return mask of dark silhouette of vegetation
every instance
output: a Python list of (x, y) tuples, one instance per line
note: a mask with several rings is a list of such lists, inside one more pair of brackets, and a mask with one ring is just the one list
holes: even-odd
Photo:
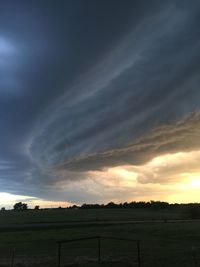
[(28, 209), (28, 205), (26, 203), (18, 202), (19, 203), (15, 203), (15, 205), (13, 207), (15, 211), (24, 211)]
[[(65, 207), (50, 208), (50, 209), (54, 210), (55, 209), (59, 210), (64, 209), (62, 210), (69, 209), (120, 209), (144, 209), (159, 210), (175, 208), (181, 208), (183, 212), (183, 218), (187, 217), (189, 219), (200, 219), (200, 203), (188, 203), (186, 204), (170, 203), (162, 201), (154, 201), (152, 200), (147, 202), (143, 201), (135, 202), (137, 201), (127, 202), (117, 204), (113, 202), (110, 202), (106, 204), (87, 204), (85, 203), (80, 206), (76, 205), (69, 206), (64, 208)], [(26, 203), (18, 202), (13, 207), (14, 211), (21, 211), (30, 210), (27, 204)], [(41, 206), (37, 205), (32, 209), (35, 210), (39, 210)], [(6, 211), (5, 207), (1, 207), (1, 211)], [(48, 210), (49, 208), (42, 208), (42, 210)]]
[(147, 202), (142, 201), (138, 202), (134, 202), (126, 203), (128, 202), (117, 204), (113, 202), (109, 202), (108, 204), (84, 204), (81, 206), (80, 207), (76, 206), (75, 207), (73, 206), (69, 208), (73, 208), (88, 209), (97, 209), (104, 208), (108, 209), (119, 208), (145, 208), (145, 209), (149, 208), (158, 209), (167, 208), (173, 206), (180, 205), (178, 204), (170, 204), (167, 202), (157, 201), (153, 201)]

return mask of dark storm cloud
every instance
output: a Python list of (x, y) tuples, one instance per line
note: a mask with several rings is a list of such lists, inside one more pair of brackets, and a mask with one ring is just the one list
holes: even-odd
[[(41, 122), (39, 129), (39, 135), (34, 139), (31, 150), (33, 156), (43, 165), (50, 166), (60, 164), (64, 161), (69, 168), (75, 163), (75, 169), (79, 168), (77, 162), (81, 162), (81, 169), (89, 170), (97, 167), (100, 168), (106, 165), (126, 164), (130, 155), (123, 152), (117, 158), (108, 150), (122, 148), (151, 129), (167, 122), (171, 122), (181, 119), (190, 112), (199, 108), (199, 92), (197, 88), (199, 83), (198, 68), (199, 60), (197, 50), (200, 44), (200, 40), (196, 40), (197, 28), (188, 30), (196, 25), (195, 11), (189, 12), (170, 4), (169, 7), (152, 17), (144, 19), (138, 26), (126, 36), (104, 60), (91, 71), (64, 96), (48, 110), (47, 114)], [(103, 152), (110, 157), (105, 156), (105, 163), (102, 157)], [(134, 159), (130, 162), (134, 164)]]
[(56, 168), (60, 169), (64, 168), (79, 171), (100, 169), (103, 167), (115, 166), (128, 165), (142, 165), (146, 163), (155, 157), (161, 155), (169, 153), (175, 153), (178, 151), (192, 151), (199, 150), (200, 143), (199, 138), (200, 130), (200, 113), (196, 114), (193, 114), (187, 118), (175, 124), (164, 125), (155, 129), (137, 140), (133, 143), (118, 149), (108, 151), (100, 153), (93, 154), (86, 157), (78, 157), (75, 159), (67, 161), (63, 163)]
[[(185, 147), (175, 138), (177, 134), (176, 130), (178, 121), (182, 121), (192, 112), (198, 112), (194, 115), (197, 120), (200, 105), (199, 76), (200, 57), (199, 53), (200, 41), (199, 31), (200, 27), (200, 7), (198, 1), (99, 1), (90, 0), (80, 1), (21, 1), (1, 1), (0, 22), (0, 144), (0, 183), (2, 190), (33, 195), (42, 193), (38, 189), (39, 185), (48, 188), (46, 195), (51, 194), (51, 186), (60, 180), (76, 180), (87, 177), (86, 171), (122, 164), (142, 164), (156, 155), (181, 149), (189, 150), (195, 148), (189, 144)], [(165, 145), (158, 144), (165, 134), (169, 135), (167, 124), (171, 125), (173, 148), (171, 148), (170, 139)], [(146, 143), (146, 135), (150, 131), (151, 146)], [(194, 127), (189, 118), (183, 123), (188, 127)], [(160, 133), (159, 138), (153, 138), (153, 128)], [(66, 170), (65, 174), (58, 173), (60, 168)], [(187, 136), (187, 132), (183, 132), (183, 136)], [(71, 171), (77, 170), (78, 174)], [(198, 141), (194, 145), (198, 147)]]

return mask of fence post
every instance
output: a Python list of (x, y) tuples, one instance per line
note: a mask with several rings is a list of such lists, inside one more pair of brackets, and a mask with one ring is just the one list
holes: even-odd
[(141, 257), (140, 246), (140, 242), (141, 241), (137, 240), (137, 253), (138, 263), (138, 267), (141, 267)]
[(196, 254), (196, 248), (194, 247), (192, 247), (192, 252), (194, 263), (194, 267), (197, 267), (198, 266)]
[(101, 239), (102, 238), (98, 237), (98, 260), (99, 264), (101, 260)]
[(10, 266), (13, 267), (14, 267), (15, 251), (15, 248), (13, 248), (11, 258), (11, 262)]
[(61, 265), (61, 244), (59, 241), (58, 246), (58, 267), (62, 266)]

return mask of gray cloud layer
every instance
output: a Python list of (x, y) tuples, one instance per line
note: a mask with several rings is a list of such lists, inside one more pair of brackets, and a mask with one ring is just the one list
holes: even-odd
[[(49, 166), (59, 164), (64, 161), (75, 162), (81, 158), (85, 169), (94, 168), (96, 162), (95, 157), (102, 157), (89, 155), (102, 153), (113, 149), (122, 148), (148, 131), (163, 124), (181, 119), (189, 113), (199, 108), (199, 94), (198, 86), (200, 77), (194, 63), (197, 59), (197, 48), (200, 43), (193, 40), (196, 36), (191, 33), (186, 37), (185, 31), (193, 18), (195, 23), (194, 12), (186, 12), (175, 5), (171, 5), (155, 16), (142, 21), (134, 31), (128, 34), (116, 48), (108, 55), (104, 61), (91, 71), (60, 100), (48, 110), (40, 124), (38, 137), (34, 139), (31, 149), (32, 155), (43, 165)], [(117, 160), (113, 157), (110, 163), (115, 165), (128, 159)], [(99, 166), (104, 167), (104, 161)], [(86, 157), (88, 164), (84, 161)], [(187, 62), (184, 56), (187, 55)]]
[[(80, 0), (75, 3), (71, 1), (61, 1), (59, 6), (55, 1), (49, 1), (48, 7), (36, 1), (30, 1), (29, 5), (24, 1), (19, 1), (19, 5), (26, 11), (17, 23), (20, 13), (17, 5), (13, 4), (11, 16), (9, 4), (2, 2), (4, 15), (1, 19), (3, 31), (0, 37), (0, 52), (3, 56), (0, 61), (0, 118), (2, 122), (0, 162), (0, 185), (2, 190), (33, 195), (57, 196), (52, 185), (59, 181), (87, 179), (87, 171), (126, 164), (141, 165), (160, 154), (194, 150), (199, 148), (198, 135), (200, 96), (199, 84), (200, 80), (199, 70), (200, 62), (199, 48), (200, 8), (198, 1), (156, 1), (143, 1), (139, 4), (128, 0), (126, 4), (121, 1), (100, 1), (88, 1), (83, 5)], [(57, 175), (62, 168), (66, 170), (65, 175)], [(23, 34), (20, 29), (24, 29)]]
[(171, 153), (175, 153), (180, 151), (185, 152), (199, 150), (200, 146), (199, 136), (200, 134), (200, 113), (194, 113), (182, 121), (174, 124), (164, 125), (153, 130), (141, 137), (133, 143), (128, 144), (128, 145), (121, 148), (100, 153), (93, 154), (85, 157), (78, 157), (74, 159), (67, 161), (63, 163), (56, 168), (61, 169), (65, 168), (79, 171), (100, 169), (104, 167), (127, 165), (142, 165), (148, 162), (153, 158), (164, 154)]

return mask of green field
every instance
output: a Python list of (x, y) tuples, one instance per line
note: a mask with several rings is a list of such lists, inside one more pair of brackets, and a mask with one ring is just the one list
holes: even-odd
[(89, 221), (93, 221), (98, 220), (102, 221), (113, 220), (127, 220), (160, 219), (184, 219), (186, 212), (184, 208), (178, 207), (180, 208), (172, 208), (160, 210), (148, 209), (124, 209), (126, 208), (118, 209), (66, 209), (44, 210), (40, 210), (36, 211), (32, 210), (28, 210), (24, 212), (16, 212), (10, 211), (4, 212), (0, 212), (0, 226), (3, 225), (13, 224), (45, 222), (58, 222)]
[[(194, 247), (197, 249), (197, 257), (200, 252), (200, 223), (198, 220), (190, 221), (169, 221), (173, 219), (183, 219), (185, 210), (143, 210), (121, 209), (101, 210), (54, 210), (15, 212), (2, 212), (0, 215), (0, 226), (17, 225), (40, 223), (42, 224), (54, 222), (71, 222), (69, 226), (61, 229), (36, 229), (27, 231), (23, 229), (11, 231), (6, 231), (2, 230), (0, 233), (0, 266), (9, 266), (11, 259), (12, 249), (16, 248), (15, 257), (15, 267), (30, 266), (57, 266), (57, 246), (56, 241), (63, 239), (67, 239), (100, 235), (103, 236), (111, 236), (137, 239), (141, 240), (141, 250), (142, 266), (161, 266), (165, 267), (170, 266), (195, 266), (193, 255)], [(97, 263), (97, 240), (87, 240), (63, 245), (62, 252), (62, 266), (96, 266), (117, 266), (121, 267), (132, 266), (137, 266), (137, 252), (135, 243), (122, 241), (108, 240), (103, 240), (101, 246), (101, 264)], [(135, 220), (156, 220), (153, 222), (131, 222)], [(76, 227), (72, 227), (75, 220), (80, 222)], [(132, 221), (128, 224), (120, 224), (121, 221)], [(113, 225), (109, 224), (110, 221), (120, 222)], [(106, 222), (101, 224), (94, 224), (95, 221)], [(200, 259), (197, 258), (197, 262), (200, 267)], [(163, 219), (163, 221), (156, 221), (158, 219)], [(81, 222), (89, 222), (86, 225)]]

